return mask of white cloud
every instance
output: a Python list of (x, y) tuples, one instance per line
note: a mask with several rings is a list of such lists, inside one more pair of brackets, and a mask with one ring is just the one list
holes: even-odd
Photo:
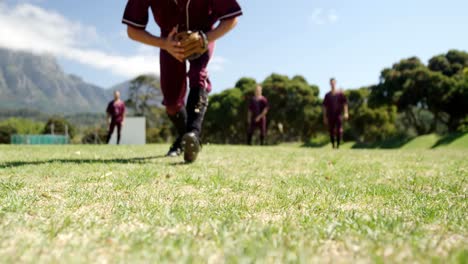
[(308, 20), (309, 24), (314, 25), (318, 25), (333, 24), (339, 21), (339, 16), (337, 12), (333, 9), (325, 10), (321, 8), (315, 8), (312, 12), (312, 13), (308, 18)]
[(325, 22), (323, 18), (323, 9), (319, 8), (315, 8), (317, 9), (314, 9), (310, 17), (309, 18), (309, 23), (311, 23), (317, 25), (321, 25), (325, 24)]
[(158, 59), (157, 53), (155, 49), (147, 48), (142, 48), (135, 54), (131, 56), (126, 56), (110, 53), (98, 48), (92, 48), (93, 44), (107, 41), (102, 41), (97, 31), (94, 27), (86, 26), (76, 22), (71, 21), (58, 13), (49, 11), (31, 4), (26, 3), (18, 4), (12, 7), (5, 4), (0, 3), (0, 46), (6, 48), (15, 50), (28, 51), (39, 54), (48, 53), (55, 56), (78, 62), (96, 69), (109, 71), (117, 75), (131, 78), (142, 73), (152, 73), (159, 74)]
[(328, 21), (331, 23), (336, 23), (339, 19), (339, 17), (336, 11), (337, 10), (331, 9), (328, 13)]

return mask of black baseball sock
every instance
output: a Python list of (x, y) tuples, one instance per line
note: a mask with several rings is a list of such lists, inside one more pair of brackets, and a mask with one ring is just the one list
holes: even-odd
[(201, 137), (203, 120), (208, 106), (208, 93), (204, 88), (194, 87), (196, 88), (191, 88), (189, 94), (186, 107), (187, 111), (187, 127), (186, 131), (195, 133), (195, 135), (199, 138)]
[(186, 132), (187, 116), (187, 112), (185, 108), (182, 108), (178, 113), (174, 115), (170, 115), (168, 114), (169, 119), (171, 120), (177, 131), (177, 138), (176, 143), (180, 141), (182, 137)]

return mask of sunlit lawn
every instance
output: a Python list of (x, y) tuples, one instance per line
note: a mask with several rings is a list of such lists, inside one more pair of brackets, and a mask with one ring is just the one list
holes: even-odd
[(181, 160), (161, 157), (169, 146), (151, 145), (139, 147), (79, 146), (29, 147), (0, 146), (0, 263), (132, 262), (239, 263), (262, 262), (273, 263), (293, 262), (346, 263), (364, 262), (403, 263), (413, 262), (468, 263), (468, 211), (467, 206), (468, 152), (464, 150), (341, 150), (300, 148), (296, 146), (264, 147), (205, 146), (199, 160), (193, 165), (182, 165)]

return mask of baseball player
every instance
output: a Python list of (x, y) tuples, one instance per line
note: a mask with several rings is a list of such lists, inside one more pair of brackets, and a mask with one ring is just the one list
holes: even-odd
[(343, 118), (347, 121), (349, 117), (347, 100), (343, 92), (336, 89), (336, 80), (333, 78), (331, 78), (330, 83), (331, 87), (331, 91), (327, 93), (324, 99), (323, 104), (323, 118), (324, 124), (328, 126), (332, 148), (339, 148), (343, 132), (342, 122)]
[(117, 144), (120, 145), (121, 133), (122, 127), (124, 123), (126, 110), (124, 102), (120, 98), (120, 91), (114, 91), (114, 100), (110, 101), (106, 109), (107, 115), (108, 131), (106, 143), (109, 144), (110, 139), (116, 127), (117, 129)]
[[(163, 103), (170, 119), (178, 131), (178, 137), (168, 152), (168, 156), (179, 156), (183, 151), (185, 162), (191, 162), (195, 161), (201, 148), (200, 141), (203, 120), (208, 106), (208, 94), (212, 89), (207, 69), (208, 64), (213, 55), (216, 40), (222, 37), (236, 26), (238, 16), (242, 15), (242, 10), (236, 0), (129, 0), (126, 6), (122, 22), (127, 25), (127, 31), (129, 38), (144, 44), (160, 48), (160, 70), (161, 86), (164, 98)], [(154, 19), (162, 31), (158, 37), (145, 30), (149, 20), (149, 9), (151, 9)], [(184, 101), (187, 89), (187, 76), (189, 80), (190, 90), (186, 105)], [(188, 60), (190, 66), (188, 73), (186, 64)], [(219, 20), (219, 24), (215, 25)]]
[(264, 142), (267, 131), (267, 114), (269, 110), (269, 105), (268, 101), (262, 94), (262, 86), (257, 85), (255, 92), (255, 96), (250, 100), (248, 112), (248, 120), (250, 124), (248, 131), (248, 145), (252, 145), (252, 137), (254, 132), (256, 128), (260, 129), (260, 141), (261, 145), (264, 145)]

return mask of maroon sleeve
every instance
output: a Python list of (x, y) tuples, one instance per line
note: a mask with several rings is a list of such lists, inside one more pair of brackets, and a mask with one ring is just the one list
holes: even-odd
[(223, 20), (232, 18), (243, 15), (242, 14), (242, 10), (240, 6), (237, 2), (236, 0), (211, 0), (212, 2), (212, 8), (214, 15), (217, 20)]
[(252, 112), (254, 107), (253, 104), (253, 99), (252, 98), (250, 99), (249, 100), (248, 110)]
[(148, 22), (150, 0), (128, 0), (123, 16), (122, 23), (126, 24), (133, 27), (141, 29), (145, 29)]
[(323, 106), (327, 108), (329, 103), (329, 99), (328, 94), (326, 94), (323, 102)]
[(347, 104), (347, 99), (344, 93), (341, 93), (341, 102), (343, 106), (346, 104)]

